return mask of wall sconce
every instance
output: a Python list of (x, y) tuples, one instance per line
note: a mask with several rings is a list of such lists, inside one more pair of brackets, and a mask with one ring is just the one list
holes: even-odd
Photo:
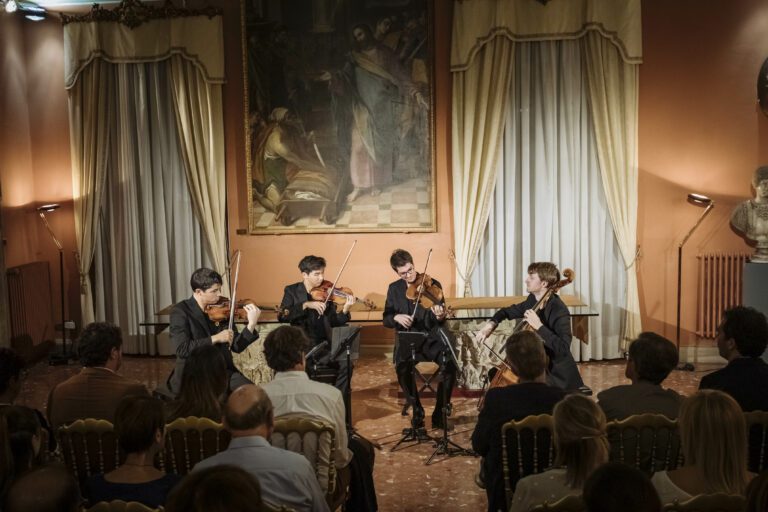
[[(680, 333), (681, 311), (681, 295), (682, 273), (682, 253), (683, 247), (693, 233), (698, 227), (714, 206), (715, 202), (710, 198), (704, 195), (693, 193), (689, 193), (687, 197), (688, 201), (692, 204), (706, 207), (697, 221), (685, 236), (678, 246), (678, 266), (677, 295), (677, 311), (676, 334), (676, 345), (679, 356), (680, 350)], [(683, 369), (693, 371), (694, 367), (688, 363), (681, 368)]]

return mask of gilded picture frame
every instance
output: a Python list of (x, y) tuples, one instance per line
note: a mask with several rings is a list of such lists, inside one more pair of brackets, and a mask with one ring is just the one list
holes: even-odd
[(241, 0), (244, 95), (244, 116), (249, 234), (368, 232), (432, 232), (436, 230), (434, 90), (434, 0)]

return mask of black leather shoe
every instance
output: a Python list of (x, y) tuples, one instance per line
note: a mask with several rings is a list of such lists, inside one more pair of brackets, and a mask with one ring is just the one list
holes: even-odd
[(413, 414), (411, 422), (413, 428), (415, 429), (420, 428), (424, 428), (425, 422), (424, 424), (425, 413), (423, 407), (417, 405), (413, 407)]
[(409, 402), (407, 401), (406, 401), (401, 411), (401, 415), (404, 416), (408, 416), (409, 414), (409, 412), (408, 412), (411, 406)]

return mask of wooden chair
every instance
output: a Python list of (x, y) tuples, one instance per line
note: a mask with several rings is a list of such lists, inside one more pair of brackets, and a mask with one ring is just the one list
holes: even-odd
[(663, 512), (741, 512), (745, 510), (746, 502), (744, 496), (738, 495), (731, 495), (723, 493), (709, 494), (699, 495), (681, 503), (677, 501), (671, 504), (664, 505)]
[(583, 512), (587, 510), (586, 505), (580, 496), (570, 495), (562, 498), (561, 499), (551, 503), (546, 502), (535, 506), (530, 509), (530, 512)]
[(86, 512), (159, 512), (163, 511), (163, 506), (157, 509), (149, 507), (139, 502), (127, 502), (120, 500), (115, 500), (108, 502), (100, 502), (86, 509)]
[(321, 489), (326, 493), (326, 497), (332, 510), (336, 510), (334, 506), (340, 494), (343, 498), (346, 493), (336, 492), (337, 474), (335, 463), (335, 428), (322, 418), (306, 414), (297, 413), (284, 415), (274, 419), (274, 430), (270, 442), (274, 446), (304, 455), (309, 461), (315, 470)]
[(553, 419), (551, 415), (542, 414), (535, 416), (529, 416), (520, 421), (512, 421), (505, 423), (502, 427), (502, 455), (505, 491), (508, 505), (511, 503), (512, 497), (518, 481), (525, 476), (542, 472), (552, 466), (555, 457), (553, 437)]
[(91, 475), (111, 471), (124, 461), (124, 456), (119, 448), (118, 441), (111, 422), (99, 419), (80, 419), (69, 425), (58, 428), (58, 435), (61, 452), (64, 463), (74, 475), (81, 487)]
[(608, 423), (607, 427), (608, 437), (611, 447), (610, 460), (636, 467), (648, 475), (656, 471), (676, 469), (682, 462), (682, 454), (679, 434), (676, 421), (659, 414), (646, 413), (631, 416), (623, 420), (615, 420)]
[(768, 459), (767, 455), (768, 441), (768, 412), (764, 411), (744, 412), (745, 419), (747, 424), (748, 444), (749, 449), (748, 454), (748, 467), (750, 472), (759, 473), (768, 468)]
[(230, 433), (220, 424), (208, 418), (193, 417), (178, 418), (166, 425), (165, 444), (163, 460), (166, 472), (185, 475), (200, 461), (226, 449), (229, 444), (231, 437)]

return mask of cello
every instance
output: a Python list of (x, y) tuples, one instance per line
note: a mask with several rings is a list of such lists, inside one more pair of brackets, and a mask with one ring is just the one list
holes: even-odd
[[(517, 384), (519, 379), (510, 366), (502, 356), (496, 352), (483, 339), (482, 343), (484, 347), (488, 349), (490, 353), (500, 361), (499, 365), (488, 370), (488, 375), (492, 375), (485, 385), (477, 405), (477, 409), (481, 410), (488, 390), (497, 387), (504, 387), (510, 385)], [(575, 274), (572, 269), (566, 268), (563, 272), (563, 278), (550, 287), (548, 287), (546, 291), (531, 309), (537, 313), (543, 309), (553, 295), (565, 286), (573, 282)], [(513, 330), (513, 334), (526, 330), (534, 330), (525, 319), (521, 319), (517, 324)]]

